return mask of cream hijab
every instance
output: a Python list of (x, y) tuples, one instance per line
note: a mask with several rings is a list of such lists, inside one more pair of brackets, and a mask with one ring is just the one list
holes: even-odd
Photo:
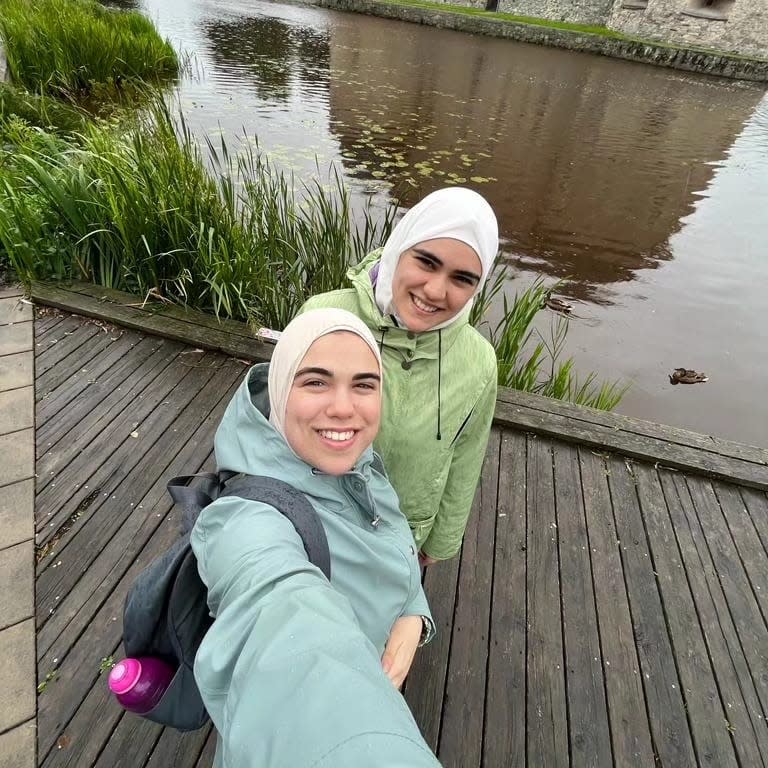
[[(480, 291), (492, 268), (498, 249), (498, 226), (494, 212), (486, 200), (479, 194), (467, 188), (450, 187), (439, 190), (428, 195), (406, 213), (394, 229), (384, 246), (376, 279), (375, 298), (379, 310), (385, 315), (395, 315), (396, 310), (392, 302), (392, 283), (401, 254), (420, 242), (440, 238), (449, 238), (458, 240), (470, 246), (480, 258), (482, 274), (474, 295)], [(472, 300), (457, 315), (429, 330), (436, 330), (450, 325), (471, 310)]]
[(319, 338), (330, 333), (342, 331), (353, 333), (361, 338), (369, 347), (375, 356), (380, 374), (382, 370), (380, 353), (373, 335), (362, 321), (350, 312), (341, 309), (323, 308), (308, 311), (294, 318), (283, 331), (275, 347), (269, 367), (268, 376), (268, 390), (270, 405), (270, 423), (285, 437), (284, 424), (288, 399), (296, 372), (312, 344)]

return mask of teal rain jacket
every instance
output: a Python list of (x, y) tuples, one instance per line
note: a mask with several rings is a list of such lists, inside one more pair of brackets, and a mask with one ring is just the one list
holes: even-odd
[(445, 560), (455, 555), (460, 548), (485, 454), (496, 402), (497, 384), (497, 361), (492, 345), (462, 317), (445, 329), (415, 334), (397, 326), (392, 317), (382, 315), (375, 302), (369, 272), (379, 259), (380, 251), (376, 251), (347, 273), (353, 287), (314, 296), (305, 303), (301, 311), (323, 307), (334, 307), (348, 310), (363, 320), (380, 343), (385, 374), (384, 398), (381, 427), (375, 445), (413, 531), (417, 544), (428, 556)]
[(203, 509), (190, 537), (214, 620), (196, 656), (194, 674), (219, 736), (216, 765), (234, 768), (440, 768), (428, 749), (403, 698), (383, 672), (380, 659), (392, 625), (400, 615), (430, 615), (422, 586), (414, 541), (390, 483), (374, 466), (377, 461), (370, 447), (353, 470), (341, 477), (317, 473), (298, 457), (268, 421), (267, 364), (253, 367), (227, 408), (214, 440), (218, 469), (277, 477), (305, 493), (321, 518), (329, 542), (332, 574), (330, 584), (318, 568), (310, 564), (294, 526), (271, 506), (227, 496)]

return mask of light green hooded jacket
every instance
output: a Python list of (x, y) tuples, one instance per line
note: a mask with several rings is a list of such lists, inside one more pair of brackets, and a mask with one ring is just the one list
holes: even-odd
[(375, 302), (370, 271), (379, 259), (380, 251), (375, 251), (346, 274), (353, 287), (314, 296), (303, 305), (301, 312), (322, 307), (333, 307), (348, 310), (362, 319), (380, 342), (385, 378), (382, 424), (375, 444), (413, 532), (417, 544), (424, 553), (436, 559), (446, 559), (455, 555), (460, 548), (481, 470), (495, 408), (497, 387), (497, 365), (495, 351), (490, 343), (468, 323), (466, 314), (442, 330), (413, 333), (399, 327), (391, 316), (383, 316)]
[(439, 764), (425, 744), (403, 698), (383, 672), (380, 658), (393, 623), (400, 615), (429, 615), (412, 535), (389, 482), (375, 467), (373, 451), (369, 448), (352, 471), (339, 477), (320, 473), (300, 459), (268, 421), (267, 363), (253, 367), (227, 408), (214, 440), (218, 469), (277, 477), (306, 494), (322, 521), (331, 551), (331, 582), (309, 561), (299, 537), (289, 520), (268, 504), (226, 496), (203, 509), (190, 538), (215, 621), (199, 648), (193, 672), (219, 736), (216, 765), (233, 768), (439, 768)]

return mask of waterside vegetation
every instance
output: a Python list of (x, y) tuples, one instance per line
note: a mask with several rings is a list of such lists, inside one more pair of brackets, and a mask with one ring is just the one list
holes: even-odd
[(5, 49), (10, 80), (34, 93), (46, 93), (72, 101), (80, 101), (96, 95), (102, 99), (135, 81), (150, 82), (174, 77), (179, 71), (179, 59), (170, 43), (159, 36), (151, 21), (137, 11), (125, 11), (106, 8), (94, 0), (0, 0), (0, 38)]
[[(177, 71), (178, 61), (157, 48), (120, 72), (107, 62), (101, 69), (76, 63), (95, 60), (90, 45), (78, 50), (70, 37), (64, 46), (50, 41), (51, 50), (69, 49), (64, 57), (34, 66), (27, 57), (47, 45), (24, 34), (22, 23), (12, 37), (10, 17), (33, 26), (21, 0), (0, 0), (0, 7), (14, 10), (0, 21), (0, 35), (16, 43), (12, 70), (17, 86), (0, 86), (0, 271), (10, 264), (21, 279), (83, 280), (136, 294), (145, 299), (184, 304), (222, 316), (282, 330), (308, 296), (344, 286), (346, 269), (388, 238), (396, 216), (396, 207), (353, 206), (349, 190), (334, 168), (301, 182), (273, 167), (248, 136), (235, 153), (223, 139), (198, 141), (182, 118), (171, 113), (161, 91), (128, 114), (106, 120), (78, 106), (83, 97), (101, 96), (120, 87), (120, 77), (138, 78), (138, 61), (147, 62), (146, 76)], [(551, 289), (539, 281), (510, 301), (504, 296), (501, 320), (485, 329), (498, 352), (500, 384), (604, 409), (614, 408), (625, 390), (616, 383), (599, 384), (592, 373), (579, 382), (572, 358), (561, 361), (568, 321), (553, 321), (550, 342), (534, 328), (534, 319), (543, 308)], [(503, 267), (476, 302), (471, 320), (479, 326), (508, 281)], [(91, 6), (91, 0), (34, 0), (28, 6), (54, 8), (57, 4)], [(130, 23), (140, 36), (145, 29), (143, 21)], [(122, 12), (95, 11), (101, 25), (101, 12), (119, 17)]]

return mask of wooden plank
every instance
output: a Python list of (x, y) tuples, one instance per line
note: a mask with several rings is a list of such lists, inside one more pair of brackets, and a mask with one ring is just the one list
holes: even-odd
[[(121, 530), (133, 515), (142, 516), (137, 507), (137, 501), (161, 480), (172, 477), (165, 468), (177, 452), (191, 440), (201, 422), (221, 400), (223, 394), (229, 394), (240, 380), (241, 364), (226, 361), (193, 399), (178, 415), (168, 408), (164, 416), (169, 426), (161, 431), (159, 437), (107, 497), (100, 495), (89, 508), (84, 524), (74, 526), (57, 541), (54, 560), (62, 565), (56, 568), (50, 567), (39, 573), (36, 588), (36, 600), (39, 616), (38, 629), (50, 614), (51, 609), (57, 611), (61, 597), (69, 595), (87, 570), (94, 579), (103, 575), (101, 568), (95, 569), (93, 560), (100, 558), (102, 567), (113, 564), (101, 557), (116, 534), (120, 539)], [(210, 441), (214, 427), (209, 423), (206, 436)], [(120, 549), (114, 553), (119, 558)]]
[[(86, 434), (87, 427), (98, 429), (97, 424), (114, 413), (121, 413), (174, 359), (184, 349), (181, 345), (165, 340), (150, 337), (145, 339), (128, 352), (123, 360), (91, 386), (87, 398), (82, 398), (53, 419), (37, 422), (36, 438), (38, 459), (76, 429), (81, 436)], [(69, 440), (63, 444), (72, 448)], [(48, 413), (39, 412), (41, 418)]]
[(654, 766), (655, 762), (642, 678), (634, 640), (632, 621), (621, 556), (621, 547), (615, 524), (605, 462), (603, 458), (588, 450), (579, 449), (583, 498), (591, 559), (597, 614), (599, 625), (604, 676), (613, 750), (613, 765), (617, 768), (629, 768), (633, 766)]
[(618, 538), (621, 542), (621, 552), (634, 629), (634, 634), (645, 690), (648, 714), (656, 753), (661, 764), (684, 768), (693, 768), (697, 763), (674, 657), (638, 502), (634, 480), (627, 465), (617, 459), (609, 459), (607, 463), (612, 502)]
[(527, 686), (527, 753), (529, 766), (568, 767), (569, 759), (565, 681), (565, 665), (561, 619), (560, 582), (551, 442), (531, 435), (528, 442), (527, 487), (528, 529), (527, 534), (527, 603), (528, 607)]
[(154, 334), (195, 346), (255, 361), (266, 361), (270, 359), (273, 346), (251, 338), (235, 335), (216, 328), (206, 327), (170, 317), (146, 312), (137, 307), (132, 307), (107, 301), (102, 302), (92, 297), (66, 290), (58, 285), (34, 283), (32, 293), (37, 302), (83, 315), (100, 319), (129, 328)]
[(493, 570), (494, 531), (496, 515), (499, 467), (500, 432), (494, 428), (491, 434), (471, 518), (465, 534), (462, 549), (456, 605), (443, 711), (443, 719), (437, 756), (445, 768), (460, 768), (481, 763), (488, 648), (488, 638)]
[(760, 611), (710, 483), (696, 477), (687, 477), (686, 482), (710, 552), (714, 566), (727, 601), (729, 610), (746, 657), (764, 713), (768, 713), (768, 628)]
[[(71, 409), (75, 415), (94, 413), (96, 418), (88, 422), (90, 429), (84, 429), (81, 420), (72, 421), (72, 412), (67, 420), (69, 425), (66, 442), (46, 447), (46, 451), (38, 458), (37, 467), (39, 479), (37, 487), (39, 502), (49, 483), (54, 482), (60, 483), (73, 464), (83, 465), (92, 454), (106, 461), (109, 455), (123, 439), (136, 429), (136, 425), (152, 412), (153, 404), (160, 404), (178, 384), (194, 369), (185, 364), (182, 356), (171, 352), (166, 366), (161, 364), (148, 371), (143, 367), (143, 375), (138, 381), (133, 377), (131, 391), (125, 393), (125, 387), (119, 384), (114, 397), (107, 399), (108, 410), (103, 408), (94, 409), (88, 398), (84, 398)], [(96, 442), (101, 442), (99, 447), (104, 453), (95, 453)], [(40, 438), (43, 443), (48, 436), (44, 431)], [(200, 353), (193, 357), (194, 362), (200, 361)], [(114, 434), (120, 439), (118, 443), (114, 443)]]
[[(93, 768), (139, 768), (145, 764), (155, 747), (163, 730), (162, 726), (130, 713), (126, 712), (121, 719), (98, 758), (93, 764)], [(112, 702), (111, 706), (118, 706), (116, 702)]]
[(73, 331), (82, 325), (83, 318), (69, 313), (63, 313), (57, 318), (57, 322), (48, 326), (35, 335), (35, 343), (36, 353), (42, 354), (50, 349), (61, 340), (65, 340)]
[(487, 697), (482, 766), (524, 766), (526, 745), (526, 638), (527, 630), (526, 595), (521, 586), (526, 583), (526, 541), (527, 522), (526, 499), (526, 439), (524, 435), (506, 430), (501, 435), (498, 502), (495, 537), (494, 569), (488, 667)]
[(733, 481), (760, 489), (768, 489), (768, 466), (700, 450), (617, 430), (597, 429), (591, 425), (561, 415), (535, 410), (518, 408), (497, 400), (495, 421), (499, 424), (511, 428), (529, 431), (601, 450), (608, 450), (645, 461), (658, 462), (670, 467), (686, 471), (692, 471), (722, 480)]
[[(147, 768), (195, 768), (212, 730), (210, 724), (198, 730), (190, 733), (182, 733), (170, 728), (163, 729), (160, 738), (146, 764)], [(134, 764), (129, 768), (141, 768), (140, 764)]]
[(434, 752), (438, 748), (446, 679), (456, 599), (460, 558), (456, 557), (425, 569), (424, 586), (436, 628), (436, 636), (429, 644), (418, 651), (406, 682), (404, 696), (425, 739)]
[(556, 522), (559, 552), (563, 629), (566, 666), (570, 768), (583, 768), (611, 765), (613, 761), (610, 737), (596, 608), (582, 491), (579, 458), (575, 448), (559, 442), (553, 446)]
[(217, 737), (216, 729), (211, 729), (206, 742), (196, 766), (196, 768), (211, 768), (214, 760)]
[(56, 310), (54, 315), (54, 310), (47, 310), (52, 313), (47, 315), (40, 314), (40, 308), (37, 306), (34, 321), (34, 332), (36, 340), (53, 327), (64, 319), (65, 314), (57, 310)]
[(115, 335), (100, 333), (90, 338), (88, 342), (82, 345), (67, 355), (65, 359), (35, 377), (36, 392), (38, 399), (51, 396), (52, 391), (63, 384), (67, 384), (71, 378), (75, 376), (95, 358), (99, 357), (104, 350), (117, 342), (123, 331), (118, 331)]
[(530, 409), (560, 415), (596, 428), (630, 433), (638, 436), (675, 444), (683, 447), (694, 448), (762, 465), (768, 464), (768, 449), (743, 444), (671, 426), (626, 416), (615, 412), (608, 412), (500, 386), (497, 400), (522, 409)]
[(768, 733), (761, 722), (757, 728), (750, 712), (760, 712), (760, 706), (748, 668), (725, 603), (725, 597), (711, 561), (698, 518), (695, 513), (684, 479), (668, 471), (659, 471), (659, 479), (683, 561), (677, 565), (678, 570), (684, 569), (695, 603), (722, 700), (727, 714), (724, 725), (734, 729), (734, 745), (740, 757), (742, 766), (768, 766)]
[(641, 511), (647, 532), (651, 556), (663, 604), (695, 748), (700, 764), (736, 768), (738, 764), (732, 737), (727, 728), (728, 713), (722, 702), (685, 569), (680, 567), (682, 558), (657, 474), (650, 466), (636, 465), (633, 469)]
[[(88, 768), (93, 765), (116, 725), (122, 715), (122, 710), (114, 701), (102, 677), (97, 677), (90, 680), (87, 686), (79, 690), (65, 691), (58, 679), (47, 686), (45, 690), (38, 698), (38, 765), (42, 768)], [(83, 703), (74, 711), (61, 706), (61, 701), (76, 695)], [(93, 651), (104, 656), (117, 655), (117, 648), (113, 646), (107, 650), (100, 648)], [(99, 658), (90, 660), (98, 673)]]
[(135, 307), (149, 315), (171, 318), (204, 328), (222, 331), (238, 336), (253, 339), (254, 335), (246, 323), (225, 318), (216, 318), (214, 314), (199, 311), (186, 306), (161, 302), (150, 297), (148, 301), (144, 302), (143, 297), (138, 297), (128, 293), (90, 283), (75, 281), (68, 285), (57, 284), (72, 292), (96, 299), (102, 303), (112, 303), (125, 306)]
[[(106, 390), (100, 398), (97, 385), (101, 378), (109, 375), (115, 370), (129, 364), (125, 358), (129, 358), (132, 367), (140, 365), (144, 358), (142, 352), (135, 356), (133, 352), (142, 342), (143, 337), (126, 331), (118, 341), (110, 344), (108, 349), (101, 353), (76, 372), (68, 379), (51, 388), (49, 392), (42, 392), (43, 385), (39, 382), (35, 383), (37, 400), (36, 409), (37, 424), (41, 426), (53, 416), (78, 398), (86, 388), (91, 388), (88, 401), (93, 409), (106, 395)], [(145, 343), (144, 349), (152, 349), (151, 340)], [(90, 398), (95, 394), (95, 400)]]
[(80, 347), (93, 342), (93, 338), (99, 333), (99, 329), (95, 326), (82, 323), (82, 319), (78, 318), (80, 324), (65, 336), (59, 336), (57, 342), (46, 349), (39, 350), (36, 354), (36, 377), (41, 376), (54, 367), (63, 363), (67, 357), (77, 352)]
[(730, 484), (717, 483), (713, 485), (716, 498), (724, 517), (750, 585), (752, 593), (758, 604), (764, 623), (768, 615), (768, 553), (763, 545), (745, 504), (738, 487)]
[(743, 501), (762, 544), (764, 548), (768, 551), (768, 495), (746, 488), (741, 488), (740, 490)]
[[(114, 467), (119, 466), (123, 476), (130, 470), (148, 447), (155, 434), (166, 428), (179, 409), (184, 407), (211, 377), (213, 370), (209, 366), (186, 368), (175, 361), (133, 402), (131, 407), (102, 429), (88, 447), (63, 466), (48, 484), (38, 491), (36, 499), (36, 515), (38, 519), (38, 543), (43, 544), (50, 540), (62, 523), (76, 513), (82, 513), (74, 525), (81, 525), (90, 512), (92, 504), (105, 493), (109, 494), (116, 485)], [(44, 465), (37, 471), (40, 478), (47, 477), (51, 464), (45, 455), (38, 464)], [(133, 431), (138, 432), (139, 438), (130, 437)]]

